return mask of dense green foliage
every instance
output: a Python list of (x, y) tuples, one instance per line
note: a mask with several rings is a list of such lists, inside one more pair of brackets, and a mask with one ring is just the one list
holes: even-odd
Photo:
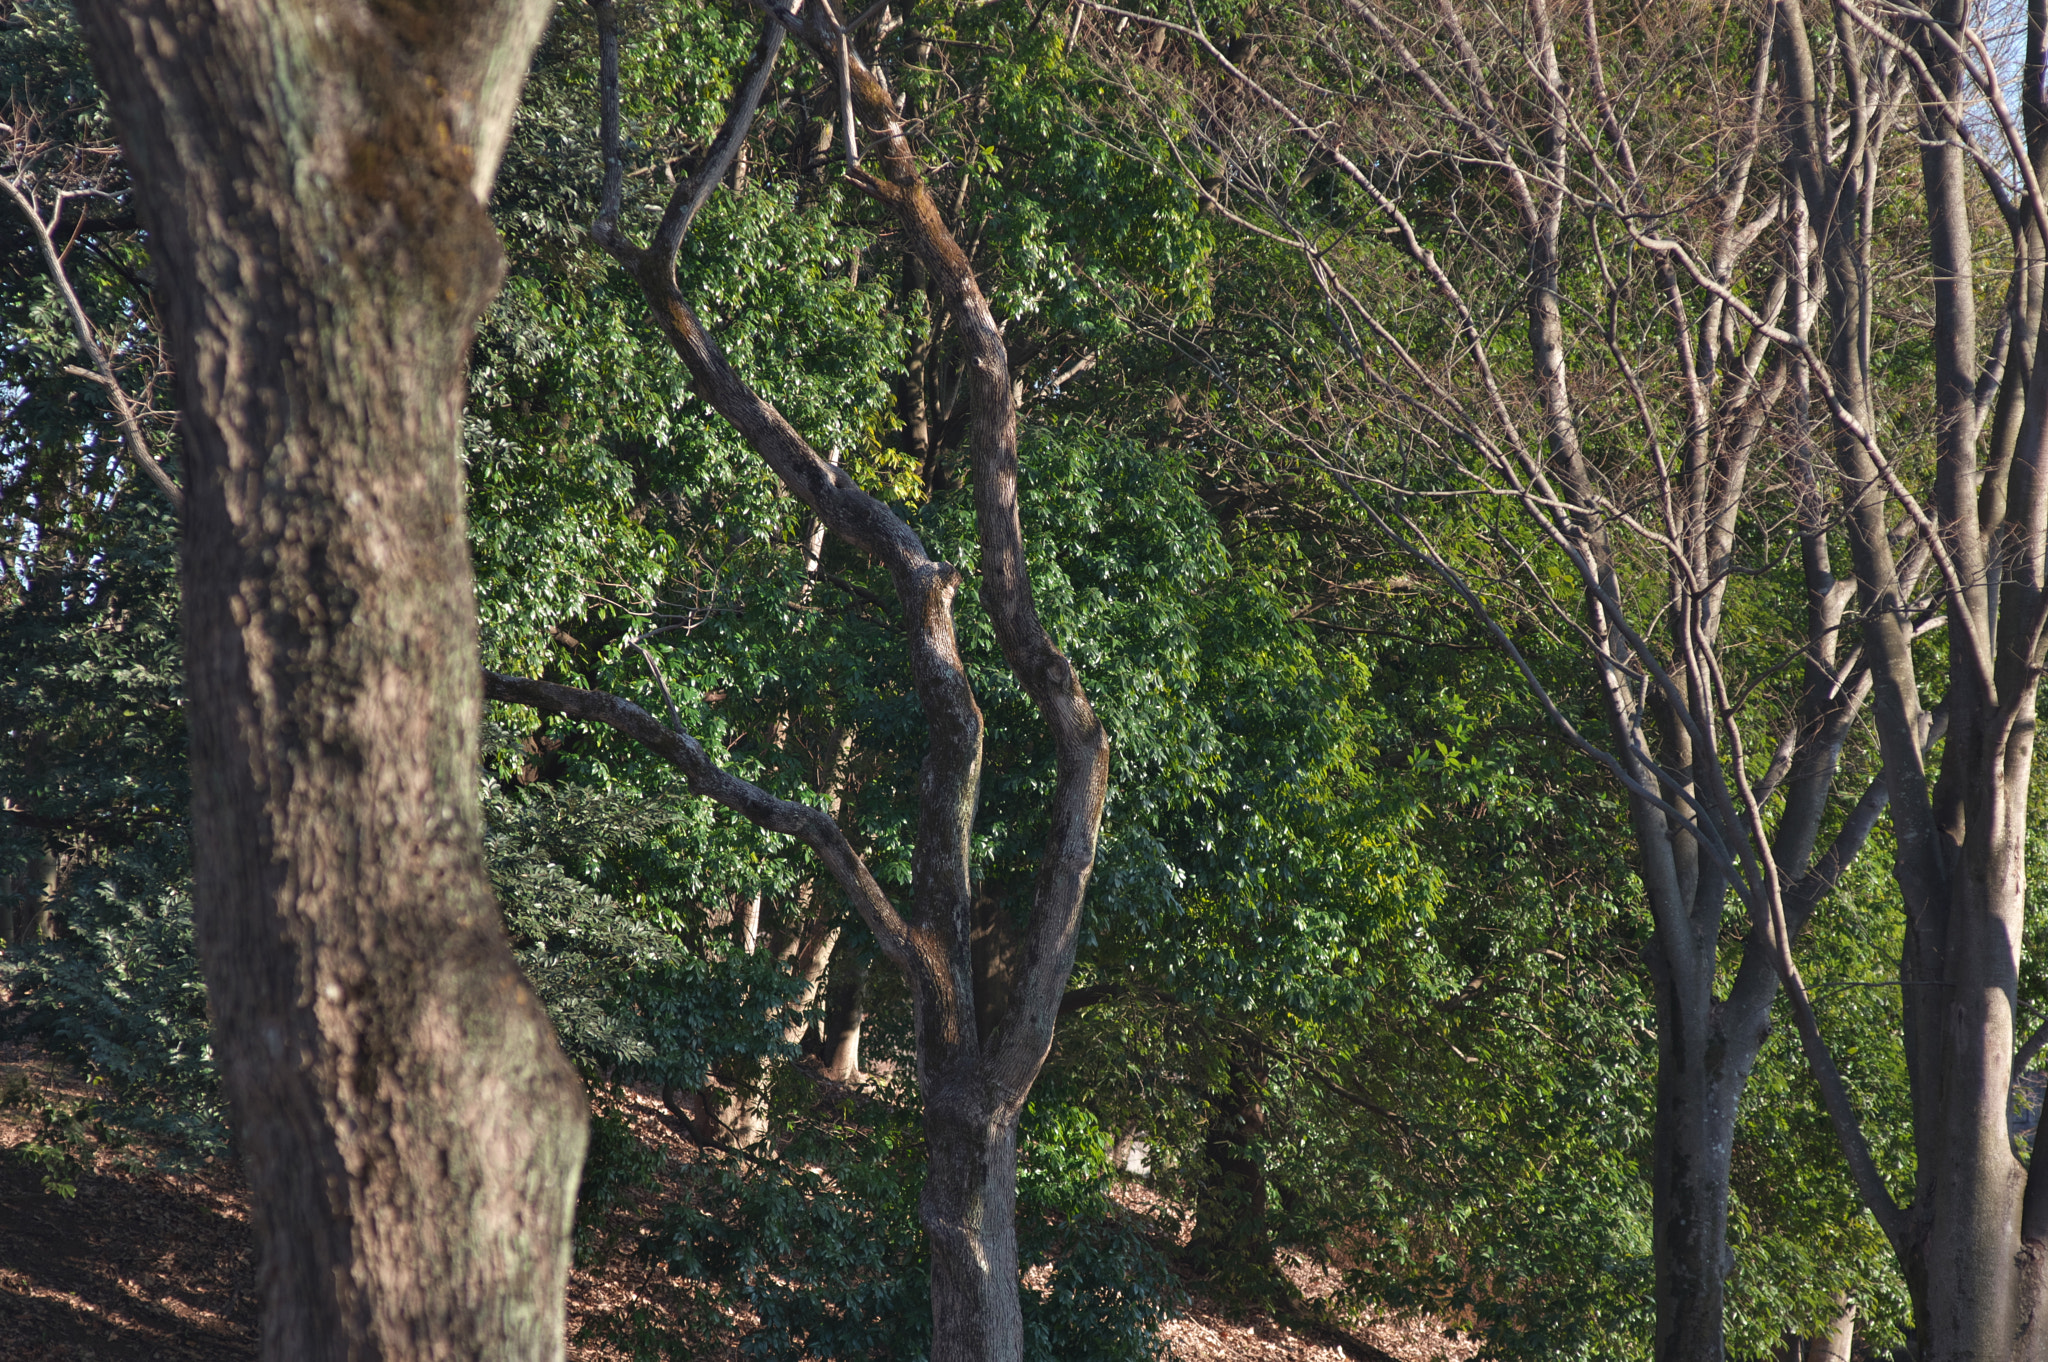
[[(1178, 1268), (1204, 1291), (1297, 1312), (1276, 1255), (1301, 1251), (1343, 1272), (1340, 1305), (1435, 1311), (1505, 1359), (1646, 1356), (1652, 1255), (1645, 1176), (1656, 1019), (1640, 957), (1648, 929), (1614, 791), (1564, 744), (1479, 628), (1364, 529), (1357, 488), (1294, 456), (1268, 416), (1281, 409), (1377, 437), (1315, 380), (1343, 347), (1293, 256), (1211, 214), (1161, 151), (1103, 137), (1115, 91), (1068, 47), (1060, 13), (1000, 0), (913, 16), (877, 44), (913, 108), (936, 193), (970, 241), (1026, 388), (1022, 499), (1037, 601), (1115, 740), (1115, 767), (1075, 989), (1024, 1128), (1019, 1208), (1030, 1357), (1110, 1362), (1152, 1356)], [(814, 1075), (827, 1011), (787, 964), (805, 933), (840, 929), (827, 984), (857, 983), (873, 947), (803, 850), (691, 797), (674, 771), (614, 734), (523, 711), (493, 713), (483, 781), (491, 868), (515, 946), (597, 1103), (579, 1250), (643, 1252), (674, 1276), (683, 1307), (590, 1326), (640, 1356), (918, 1357), (930, 1324), (916, 1196), (923, 1157), (905, 999), (878, 966), (865, 991), (867, 1087), (834, 1092)], [(494, 203), (511, 273), (477, 337), (466, 450), (485, 665), (626, 695), (698, 735), (736, 775), (837, 811), (885, 888), (905, 888), (923, 738), (887, 576), (813, 527), (739, 438), (695, 395), (628, 277), (587, 240), (597, 178), (594, 34), (571, 8), (542, 46)], [(106, 1087), (94, 1118), (174, 1136), (201, 1155), (224, 1147), (188, 904), (173, 523), (116, 450), (98, 391), (64, 372), (75, 347), (28, 252), (0, 253), (0, 792), (0, 877), (20, 921), (0, 957), (15, 1016)], [(829, 167), (830, 92), (785, 68), (750, 143), (745, 181), (711, 196), (685, 250), (678, 279), (748, 379), (911, 523), (938, 557), (975, 569), (957, 354), (884, 219)], [(1856, 1205), (1787, 1024), (1780, 1024), (1746, 1097), (1738, 1154), (1730, 1348), (1761, 1359), (1853, 1295), (1873, 1346), (1895, 1343), (1907, 1310), (1881, 1237)], [(628, 12), (629, 227), (642, 230), (709, 134), (753, 30), (736, 9), (685, 7)], [(1043, 835), (1051, 751), (970, 590), (959, 596), (960, 640), (990, 731), (975, 844), (995, 927), (1023, 912)], [(1810, 970), (1858, 1103), (1896, 1118), (1903, 1078), (1881, 995), (1899, 926), (1876, 872), (1843, 887), (1812, 929)], [(0, 73), (66, 147), (106, 141), (69, 23), (57, 8), (19, 3), (0, 27)], [(125, 374), (146, 383), (157, 338), (135, 226), (120, 205), (86, 222), (70, 267)], [(727, 1095), (767, 1072), (768, 1140), (673, 1163), (637, 1137), (620, 1093)], [(1185, 1253), (1110, 1199), (1133, 1139), (1149, 1150), (1152, 1183), (1197, 1221)], [(1511, 581), (1500, 606), (1563, 705), (1591, 711), (1562, 643), (1513, 610)], [(1338, 221), (1359, 206), (1311, 174), (1315, 211)], [(1443, 532), (1493, 545), (1499, 527), (1446, 511)], [(760, 947), (734, 927), (758, 903)]]

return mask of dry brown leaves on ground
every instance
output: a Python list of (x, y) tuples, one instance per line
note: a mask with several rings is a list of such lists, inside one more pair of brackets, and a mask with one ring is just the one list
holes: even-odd
[[(21, 1109), (0, 1109), (0, 1362), (244, 1362), (256, 1353), (256, 1306), (244, 1186), (231, 1167), (219, 1163), (190, 1176), (115, 1167), (110, 1159), (76, 1181), (77, 1195), (68, 1200), (42, 1190), (40, 1172), (14, 1153), (34, 1136), (33, 1119)], [(1267, 1319), (1231, 1317), (1197, 1291), (1188, 1309), (1165, 1326), (1166, 1358), (1186, 1362), (1378, 1362), (1389, 1355), (1403, 1362), (1466, 1362), (1478, 1349), (1426, 1321), (1359, 1320), (1342, 1331), (1290, 1328)], [(624, 1362), (628, 1354), (584, 1326), (641, 1315), (657, 1326), (671, 1315), (677, 1296), (657, 1267), (632, 1253), (631, 1209), (615, 1218), (603, 1261), (572, 1273), (568, 1303), (574, 1362)], [(39, 1093), (64, 1104), (88, 1100), (92, 1090), (28, 1043), (0, 1040), (0, 1085), (21, 1074)], [(644, 1136), (687, 1158), (691, 1148), (671, 1129), (657, 1100), (643, 1093), (625, 1095), (626, 1112)], [(1155, 1221), (1172, 1214), (1172, 1207), (1135, 1183), (1123, 1199)], [(1303, 1259), (1286, 1265), (1306, 1295), (1326, 1291), (1330, 1280)], [(738, 1356), (729, 1343), (746, 1321), (733, 1319), (720, 1359)]]
[[(1199, 1283), (1183, 1283), (1189, 1288), (1189, 1306), (1164, 1326), (1167, 1362), (1416, 1362), (1467, 1362), (1479, 1352), (1479, 1343), (1431, 1319), (1352, 1313), (1320, 1326), (1305, 1324), (1299, 1327), (1261, 1315), (1229, 1312), (1201, 1291)], [(1126, 1210), (1152, 1224), (1154, 1239), (1186, 1248), (1192, 1237), (1193, 1219), (1180, 1207), (1143, 1182), (1123, 1181), (1111, 1194)], [(1341, 1283), (1341, 1274), (1298, 1253), (1282, 1253), (1279, 1267), (1306, 1304), (1315, 1309), (1333, 1295)]]
[[(191, 1176), (109, 1169), (76, 1179), (77, 1195), (69, 1200), (43, 1191), (41, 1172), (18, 1157), (0, 1157), (0, 1358), (10, 1362), (226, 1362), (254, 1356), (256, 1311), (244, 1191), (229, 1169), (219, 1166)], [(73, 1105), (93, 1096), (87, 1085), (28, 1046), (0, 1043), (0, 1084), (23, 1079), (52, 1100)], [(12, 1151), (34, 1135), (33, 1118), (21, 1109), (0, 1109), (0, 1148)]]

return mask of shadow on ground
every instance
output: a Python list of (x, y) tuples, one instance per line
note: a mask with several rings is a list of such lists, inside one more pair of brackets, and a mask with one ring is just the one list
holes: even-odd
[[(78, 1178), (76, 1197), (65, 1199), (41, 1190), (41, 1174), (10, 1148), (0, 1153), (0, 1357), (13, 1362), (239, 1362), (256, 1354), (256, 1310), (242, 1194), (225, 1168), (193, 1176), (105, 1173)], [(15, 1145), (25, 1132), (0, 1131), (0, 1144)]]

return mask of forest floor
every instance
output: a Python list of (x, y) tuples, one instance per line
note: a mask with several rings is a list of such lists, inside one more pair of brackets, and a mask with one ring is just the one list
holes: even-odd
[[(245, 1187), (225, 1161), (181, 1173), (148, 1167), (146, 1159), (100, 1154), (92, 1171), (70, 1177), (77, 1193), (68, 1199), (42, 1189), (43, 1172), (24, 1154), (38, 1134), (34, 1105), (0, 1105), (0, 1362), (240, 1362), (255, 1355), (257, 1310)], [(1478, 1345), (1428, 1321), (1350, 1320), (1345, 1328), (1288, 1323), (1228, 1311), (1190, 1282), (1188, 1304), (1165, 1325), (1166, 1358), (1182, 1362), (1469, 1362)], [(654, 1266), (623, 1252), (574, 1273), (570, 1290), (571, 1339), (591, 1320), (640, 1308), (659, 1318), (669, 1296)], [(30, 1043), (0, 1035), (0, 1094), (70, 1106), (92, 1098), (92, 1088)], [(1174, 1209), (1134, 1181), (1120, 1198), (1134, 1214), (1167, 1226)], [(1303, 1259), (1282, 1264), (1306, 1298), (1327, 1294), (1334, 1278)], [(612, 1362), (626, 1354), (588, 1339), (570, 1346), (573, 1362)], [(648, 1098), (638, 1113), (650, 1138), (671, 1139), (658, 1103)]]

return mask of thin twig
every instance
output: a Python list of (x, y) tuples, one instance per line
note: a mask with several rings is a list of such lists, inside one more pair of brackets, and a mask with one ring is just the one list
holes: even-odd
[(150, 451), (133, 405), (96, 338), (92, 324), (68, 278), (63, 259), (37, 209), (13, 178), (0, 177), (0, 184), (30, 226), (53, 283), (65, 305), (78, 342), (92, 364), (94, 378), (106, 391), (121, 429), (130, 458), (160, 490), (180, 518), (185, 515), (185, 498), (182, 490)]

